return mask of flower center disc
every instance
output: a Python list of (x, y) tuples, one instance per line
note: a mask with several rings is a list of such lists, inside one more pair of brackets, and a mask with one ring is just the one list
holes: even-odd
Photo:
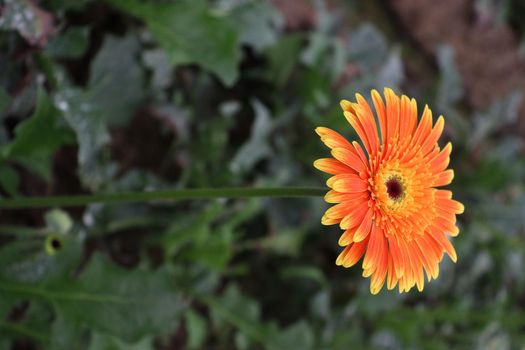
[(402, 185), (400, 181), (401, 180), (396, 177), (392, 177), (385, 183), (387, 190), (388, 195), (390, 199), (396, 201), (402, 198), (404, 193)]

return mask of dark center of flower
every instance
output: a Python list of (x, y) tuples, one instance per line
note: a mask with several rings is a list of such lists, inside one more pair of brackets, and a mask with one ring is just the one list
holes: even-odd
[(388, 180), (387, 181), (385, 185), (386, 185), (388, 195), (392, 200), (396, 200), (400, 199), (403, 195), (403, 187), (401, 183), (399, 178), (395, 177), (393, 177)]

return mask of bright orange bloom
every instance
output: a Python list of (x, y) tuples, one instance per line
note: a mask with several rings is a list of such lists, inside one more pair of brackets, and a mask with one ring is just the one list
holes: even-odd
[(454, 175), (453, 170), (447, 168), (452, 147), (450, 142), (441, 150), (437, 142), (443, 130), (444, 120), (441, 115), (432, 127), (432, 111), (425, 105), (419, 124), (416, 101), (405, 96), (398, 97), (391, 89), (386, 88), (384, 92), (386, 104), (378, 92), (373, 90), (371, 95), (379, 124), (379, 129), (370, 106), (360, 94), (356, 94), (357, 103), (341, 100), (344, 115), (361, 139), (362, 145), (355, 141), (350, 142), (333, 130), (321, 126), (316, 129), (322, 140), (331, 150), (332, 158), (319, 159), (313, 164), (317, 169), (333, 175), (326, 183), (331, 190), (324, 196), (327, 203), (338, 203), (328, 209), (322, 219), (324, 225), (338, 224), (344, 232), (339, 239), (339, 245), (344, 247), (335, 264), (349, 267), (357, 263), (364, 254), (363, 277), (371, 277), (370, 289), (373, 294), (378, 293), (385, 282), (389, 290), (399, 284), (399, 292), (409, 291), (415, 284), (421, 292), (424, 285), (424, 270), (429, 281), (438, 277), (439, 264), (445, 251), (455, 263), (457, 258), (455, 250), (446, 235), (455, 236), (459, 233), (456, 223), (456, 215), (464, 211), (463, 205), (452, 199), (451, 191), (435, 188), (450, 184)]

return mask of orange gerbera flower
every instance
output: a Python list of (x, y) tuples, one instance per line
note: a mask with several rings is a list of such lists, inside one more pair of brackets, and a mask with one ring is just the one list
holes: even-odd
[(356, 141), (350, 142), (333, 130), (322, 127), (315, 129), (323, 142), (329, 147), (334, 158), (326, 158), (315, 161), (314, 166), (320, 170), (333, 175), (326, 183), (331, 190), (324, 196), (327, 203), (338, 203), (328, 209), (322, 219), (324, 225), (338, 224), (344, 231), (339, 240), (339, 245), (344, 247), (335, 264), (349, 267), (357, 263), (364, 254), (363, 276), (371, 278), (370, 289), (373, 294), (378, 293), (385, 282), (389, 290), (399, 284), (399, 292), (409, 291), (415, 284), (421, 292), (424, 285), (424, 269), (429, 281), (438, 277), (440, 262), (445, 251), (455, 263), (457, 258), (455, 250), (446, 235), (455, 236), (459, 233), (456, 223), (456, 214), (462, 213), (464, 209), (462, 204), (452, 199), (451, 191), (435, 188), (450, 184), (454, 175), (453, 170), (447, 168), (452, 147), (450, 142), (441, 150), (437, 142), (443, 130), (444, 120), (441, 115), (432, 127), (432, 112), (426, 105), (418, 124), (416, 101), (405, 96), (399, 97), (391, 89), (385, 88), (386, 105), (377, 91), (373, 90), (371, 95), (379, 124), (379, 131), (373, 113), (368, 103), (360, 94), (356, 94), (357, 103), (341, 100), (345, 117), (356, 131), (365, 149)]

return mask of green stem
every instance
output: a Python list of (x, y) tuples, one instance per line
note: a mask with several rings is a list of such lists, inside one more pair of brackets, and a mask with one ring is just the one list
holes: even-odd
[(208, 188), (164, 190), (141, 192), (101, 193), (89, 195), (66, 196), (25, 197), (0, 199), (0, 208), (5, 209), (14, 209), (44, 207), (63, 207), (82, 206), (94, 203), (102, 203), (106, 204), (113, 203), (159, 201), (166, 201), (219, 198), (238, 198), (271, 197), (289, 198), (294, 197), (316, 197), (323, 196), (327, 190), (323, 188), (301, 187), (277, 187), (275, 188)]

